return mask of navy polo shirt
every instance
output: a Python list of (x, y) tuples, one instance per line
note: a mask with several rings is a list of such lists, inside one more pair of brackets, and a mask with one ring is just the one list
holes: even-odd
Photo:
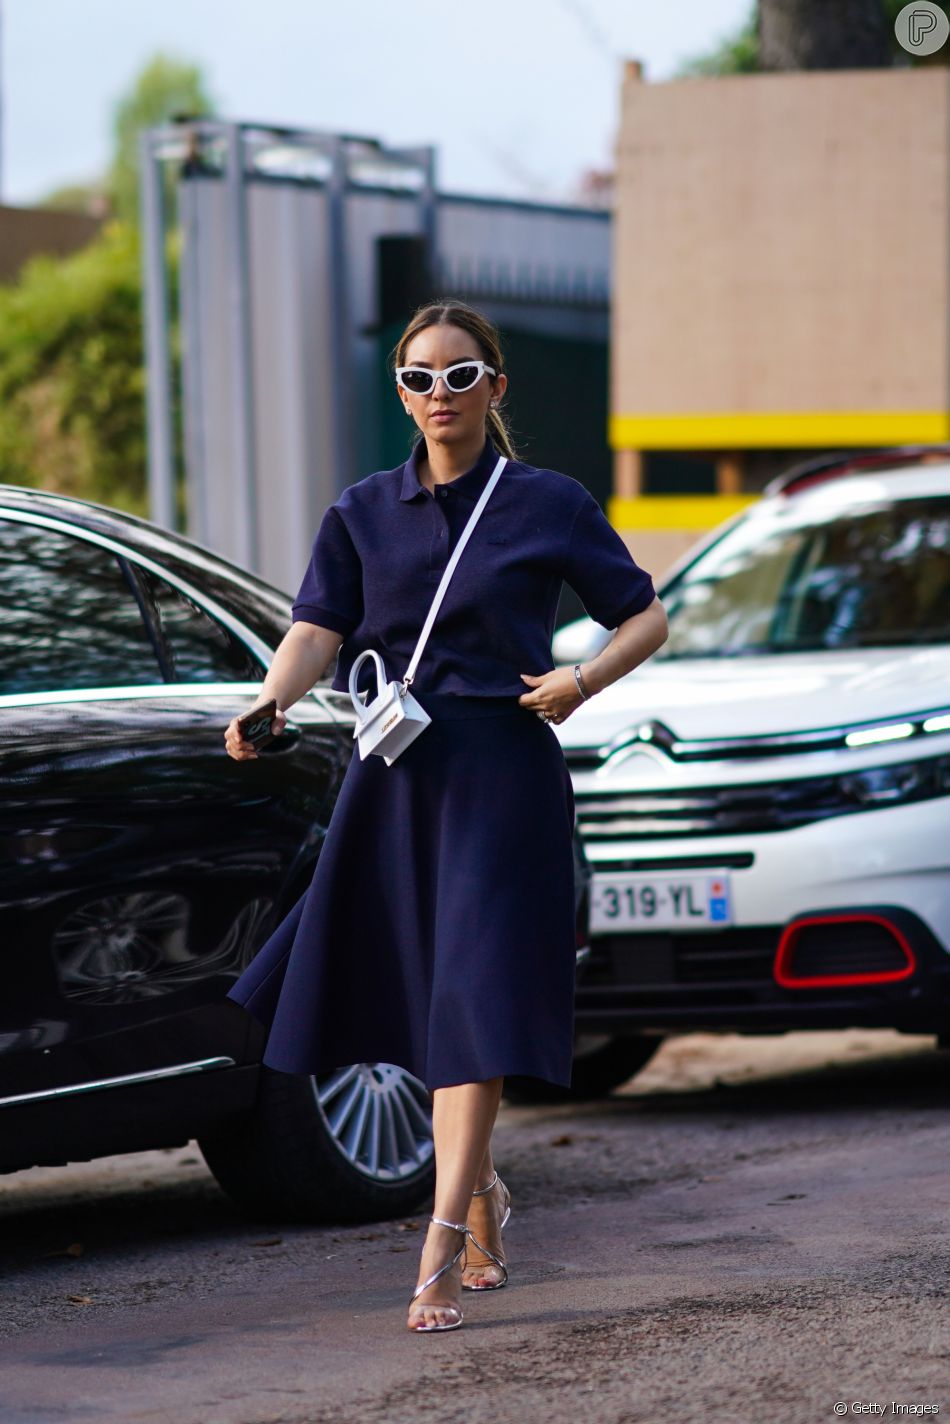
[[(551, 647), (557, 607), (563, 580), (575, 590), (589, 615), (608, 630), (647, 607), (655, 597), (651, 576), (639, 567), (589, 491), (572, 476), (508, 460), (455, 569), (421, 657), (412, 686), (424, 705), (424, 692), (519, 697), (530, 689), (518, 674), (538, 675), (554, 668)], [(488, 436), (474, 467), (430, 492), (419, 482), (418, 461), (425, 448), (421, 437), (404, 465), (372, 474), (348, 486), (324, 514), (313, 544), (312, 555), (292, 608), (293, 617), (343, 634), (332, 688), (346, 692), (351, 665), (360, 652), (373, 647), (382, 657), (389, 680), (403, 678), (446, 564), (500, 454)], [(358, 691), (375, 688), (375, 668), (369, 661), (360, 668)]]

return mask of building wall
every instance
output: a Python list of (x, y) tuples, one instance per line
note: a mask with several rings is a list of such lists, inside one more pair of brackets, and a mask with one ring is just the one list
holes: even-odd
[(703, 452), (717, 464), (717, 489), (733, 498), (760, 487), (774, 467), (822, 450), (950, 439), (950, 376), (947, 335), (950, 72), (937, 68), (763, 74), (644, 83), (633, 64), (623, 86), (615, 216), (610, 433), (615, 462), (613, 517), (621, 525), (662, 514), (637, 504), (650, 451)]

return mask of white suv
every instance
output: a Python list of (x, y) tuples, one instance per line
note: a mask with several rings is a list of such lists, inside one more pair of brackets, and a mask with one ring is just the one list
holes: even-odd
[[(773, 483), (753, 507), (715, 532), (674, 569), (659, 588), (670, 620), (670, 640), (648, 664), (608, 687), (556, 729), (572, 773), (579, 826), (591, 867), (591, 953), (578, 983), (578, 1028), (605, 1065), (603, 1089), (630, 1076), (669, 1030), (768, 1031), (808, 1027), (880, 1026), (950, 1036), (950, 454), (906, 450), (817, 462)], [(611, 637), (585, 617), (561, 629), (553, 642), (556, 663), (587, 660)]]

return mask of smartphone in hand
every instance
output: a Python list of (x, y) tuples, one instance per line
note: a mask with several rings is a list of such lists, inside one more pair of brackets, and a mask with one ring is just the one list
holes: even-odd
[(237, 723), (242, 739), (250, 742), (258, 751), (278, 739), (272, 728), (272, 724), (277, 712), (276, 698), (272, 698), (266, 703), (262, 704), (240, 718)]

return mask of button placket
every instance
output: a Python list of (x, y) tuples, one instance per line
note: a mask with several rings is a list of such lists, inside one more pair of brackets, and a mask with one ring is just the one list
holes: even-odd
[[(448, 556), (443, 557), (443, 552), (447, 546), (446, 542), (449, 523), (447, 511), (448, 507), (444, 499), (448, 492), (446, 489), (436, 486), (432, 500), (432, 519), (433, 537), (430, 542), (429, 579), (436, 581), (440, 580), (448, 560)], [(438, 503), (437, 496), (443, 496), (443, 504)]]

